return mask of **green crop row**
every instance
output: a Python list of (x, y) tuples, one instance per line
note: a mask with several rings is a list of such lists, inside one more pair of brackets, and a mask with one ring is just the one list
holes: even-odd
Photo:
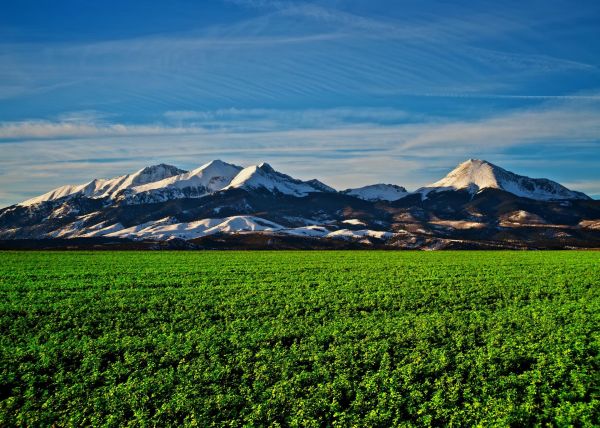
[(0, 426), (338, 426), (596, 426), (600, 424), (600, 252), (387, 252), (321, 251), (299, 252), (207, 252), (2, 252), (0, 258)]

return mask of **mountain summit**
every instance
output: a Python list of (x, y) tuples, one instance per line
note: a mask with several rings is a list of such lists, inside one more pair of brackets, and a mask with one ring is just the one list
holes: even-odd
[(442, 179), (428, 186), (418, 190), (425, 198), (428, 193), (450, 190), (460, 190), (464, 189), (474, 194), (481, 190), (490, 188), (503, 190), (518, 196), (538, 200), (591, 199), (586, 195), (580, 192), (573, 191), (551, 180), (531, 178), (513, 173), (484, 160), (470, 159), (460, 164)]
[(379, 200), (386, 201), (394, 201), (402, 198), (408, 195), (407, 191), (404, 187), (396, 185), (379, 183), (377, 184), (369, 185), (357, 188), (348, 189), (342, 192), (343, 193), (369, 201), (375, 201)]
[(227, 188), (260, 189), (292, 196), (305, 196), (312, 192), (335, 192), (335, 190), (317, 180), (303, 181), (293, 178), (288, 175), (279, 172), (274, 169), (267, 163), (263, 163), (248, 167), (244, 169), (235, 177)]
[(134, 187), (124, 194), (125, 201), (129, 204), (154, 203), (173, 199), (194, 198), (202, 197), (225, 188), (242, 169), (242, 167), (224, 162), (220, 160), (213, 160), (191, 171), (169, 177), (140, 186)]

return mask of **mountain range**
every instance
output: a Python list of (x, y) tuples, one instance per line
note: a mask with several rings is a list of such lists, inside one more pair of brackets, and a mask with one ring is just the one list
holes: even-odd
[(84, 184), (63, 186), (36, 197), (0, 210), (0, 248), (389, 248), (422, 249), (467, 248), (600, 248), (600, 202), (548, 179), (535, 179), (513, 173), (484, 160), (470, 159), (459, 165), (439, 181), (413, 191), (395, 184), (375, 184), (339, 191), (315, 179), (303, 181), (277, 171), (267, 163), (243, 167), (218, 160), (211, 161), (189, 172), (164, 163), (147, 167), (133, 173), (110, 179), (96, 179)]

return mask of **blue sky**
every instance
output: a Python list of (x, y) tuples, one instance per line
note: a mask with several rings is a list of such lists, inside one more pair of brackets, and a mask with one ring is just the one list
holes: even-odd
[(165, 162), (189, 169), (215, 158), (244, 165), (266, 160), (279, 170), (301, 178), (319, 178), (338, 189), (378, 182), (396, 183), (412, 189), (436, 180), (465, 158), (483, 158), (518, 173), (555, 180), (600, 198), (600, 1), (378, 1), (374, 0), (320, 1), (233, 0), (179, 1), (23, 1), (3, 3), (0, 19), (0, 206), (9, 205), (61, 185), (123, 174), (153, 163)]

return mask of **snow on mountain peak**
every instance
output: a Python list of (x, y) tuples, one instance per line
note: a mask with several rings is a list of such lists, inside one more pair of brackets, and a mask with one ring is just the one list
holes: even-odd
[(186, 172), (172, 165), (162, 164), (142, 168), (134, 173), (108, 179), (94, 179), (87, 183), (79, 185), (70, 185), (62, 186), (44, 194), (20, 203), (19, 205), (28, 206), (42, 202), (54, 200), (69, 196), (73, 197), (78, 195), (90, 198), (101, 198), (108, 197), (112, 198), (122, 191), (130, 188), (184, 173)]
[(220, 160), (213, 160), (189, 172), (189, 177), (197, 177), (213, 191), (220, 190), (232, 180), (243, 168), (236, 165), (227, 163)]
[(170, 177), (144, 185), (132, 188), (125, 196), (129, 203), (149, 203), (160, 202), (168, 199), (193, 198), (201, 197), (205, 195), (222, 189), (228, 185), (231, 181), (242, 169), (242, 167), (224, 162), (220, 160), (213, 160), (191, 171)]
[(371, 201), (383, 200), (384, 201), (394, 201), (402, 198), (408, 195), (407, 191), (404, 187), (396, 185), (379, 183), (379, 184), (368, 185), (358, 188), (353, 188), (342, 191), (342, 193), (359, 198), (364, 200)]
[(295, 196), (305, 196), (310, 193), (315, 192), (320, 192), (333, 191), (333, 189), (325, 185), (317, 180), (303, 181), (296, 179), (275, 170), (267, 163), (261, 163), (261, 164), (250, 166), (242, 170), (231, 182), (226, 188), (261, 189), (265, 189), (272, 192), (274, 191), (284, 194)]
[(497, 178), (497, 173), (502, 169), (486, 161), (477, 159), (470, 159), (460, 164), (442, 179), (432, 184), (430, 187), (448, 187), (456, 189), (460, 189), (467, 188), (477, 190), (485, 188), (501, 188)]
[(469, 159), (460, 164), (442, 179), (417, 191), (426, 197), (429, 192), (435, 191), (456, 190), (465, 189), (474, 194), (483, 189), (492, 188), (506, 191), (522, 197), (539, 200), (582, 199), (591, 199), (586, 195), (580, 192), (572, 191), (556, 182), (546, 179), (535, 179), (513, 173), (484, 160), (474, 159)]
[(197, 168), (196, 167), (196, 171), (201, 171), (210, 169), (214, 170), (228, 168), (232, 166), (236, 167), (240, 169), (242, 168), (232, 164), (230, 164), (219, 159), (215, 159), (204, 164)]
[(105, 191), (96, 197), (112, 197), (121, 191), (137, 186), (155, 182), (163, 179), (185, 173), (185, 171), (174, 166), (160, 163), (162, 164), (145, 167), (134, 173), (119, 177), (115, 179), (105, 181), (102, 187)]

